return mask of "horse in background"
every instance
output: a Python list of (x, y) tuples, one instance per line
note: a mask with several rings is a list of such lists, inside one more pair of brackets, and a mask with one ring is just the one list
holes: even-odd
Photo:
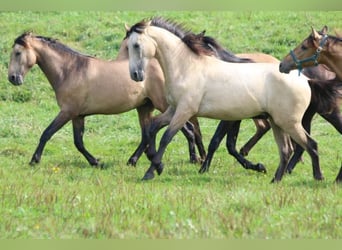
[[(340, 110), (340, 105), (342, 98), (342, 83), (337, 81), (331, 81), (336, 77), (335, 73), (328, 71), (322, 64), (314, 67), (308, 67), (303, 70), (303, 74), (311, 79), (309, 83), (312, 92), (312, 96), (310, 104), (304, 115), (302, 123), (305, 129), (310, 133), (311, 131), (311, 123), (314, 115), (318, 113), (329, 122), (342, 134), (342, 116)], [(234, 156), (237, 154), (236, 145), (240, 122), (236, 123), (229, 121), (221, 121), (217, 127), (214, 135), (211, 140), (208, 148), (207, 157), (200, 170), (200, 174), (208, 170), (214, 153), (217, 149), (224, 136), (227, 134), (227, 139), (226, 144), (228, 152), (236, 158), (241, 163), (238, 157), (246, 156), (250, 150), (266, 132), (270, 129), (270, 125), (267, 119), (260, 119), (254, 118), (253, 120), (256, 126), (257, 130), (254, 136), (241, 148), (240, 153), (243, 156)], [(279, 64), (280, 61), (274, 57), (270, 55), (262, 53), (245, 53), (243, 54), (236, 54), (237, 57), (247, 58), (255, 62), (266, 62)], [(303, 148), (297, 145), (287, 167), (287, 170), (290, 174), (299, 161), (303, 153)], [(226, 50), (220, 45), (215, 43), (213, 39), (204, 39), (200, 35), (197, 39), (203, 39), (205, 43), (210, 43), (210, 48), (214, 50), (218, 56), (220, 58), (224, 60), (227, 53), (232, 54), (231, 52), (223, 53)]]
[(342, 38), (326, 34), (329, 28), (325, 25), (320, 32), (319, 32), (312, 28), (311, 33), (308, 37), (301, 42), (294, 50), (291, 50), (289, 54), (284, 57), (279, 66), (280, 72), (285, 73), (289, 73), (292, 69), (297, 69), (300, 71), (304, 68), (315, 65), (322, 64), (326, 65), (330, 71), (336, 73), (338, 79), (342, 81)]
[[(51, 38), (33, 35), (32, 33), (24, 33), (15, 39), (10, 58), (8, 73), (8, 80), (15, 85), (21, 85), (27, 72), (36, 64), (40, 67), (54, 90), (57, 102), (60, 108), (59, 113), (42, 134), (38, 145), (30, 161), (31, 165), (39, 163), (46, 143), (58, 130), (71, 120), (73, 129), (74, 144), (92, 166), (99, 166), (101, 162), (85, 149), (83, 140), (85, 117), (96, 114), (118, 114), (136, 109), (138, 113), (141, 130), (141, 143), (130, 158), (127, 163), (135, 166), (139, 158), (144, 151), (148, 157), (154, 154), (154, 148), (153, 141), (149, 139), (149, 127), (153, 120), (152, 113), (154, 109), (164, 112), (168, 106), (164, 94), (164, 76), (156, 60), (149, 65), (146, 81), (138, 84), (130, 79), (128, 69), (128, 54), (126, 40), (123, 41), (116, 60), (112, 61), (103, 60), (77, 52), (56, 40)], [(189, 143), (190, 162), (202, 161), (206, 155), (197, 118), (192, 118), (190, 123), (186, 123), (182, 129)], [(200, 158), (196, 157), (195, 142), (198, 147)]]

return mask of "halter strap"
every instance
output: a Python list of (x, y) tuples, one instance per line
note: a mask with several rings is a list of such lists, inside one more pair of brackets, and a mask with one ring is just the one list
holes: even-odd
[(295, 55), (292, 49), (290, 52), (290, 54), (297, 67), (299, 76), (303, 68), (302, 64), (308, 62), (313, 61), (315, 66), (319, 65), (317, 60), (327, 40), (329, 36), (328, 35), (324, 35), (323, 38), (320, 43), (318, 48), (317, 48), (315, 53), (311, 56), (307, 58), (301, 59), (303, 60), (298, 60)]

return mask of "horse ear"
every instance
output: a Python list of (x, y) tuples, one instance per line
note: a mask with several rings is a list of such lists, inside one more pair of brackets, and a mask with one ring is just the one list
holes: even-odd
[(202, 32), (198, 34), (199, 37), (203, 37), (205, 35), (206, 31), (207, 30), (203, 30)]
[(324, 35), (326, 35), (328, 31), (328, 27), (326, 25), (322, 28), (321, 33)]
[(131, 28), (126, 22), (125, 24), (125, 29), (127, 33)]
[(319, 41), (321, 36), (319, 34), (312, 26), (312, 34), (313, 42), (315, 46), (315, 47), (319, 47)]

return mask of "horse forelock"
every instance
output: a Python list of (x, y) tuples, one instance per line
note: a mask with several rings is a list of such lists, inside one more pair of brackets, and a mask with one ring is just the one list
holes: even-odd
[(31, 32), (24, 32), (24, 33), (17, 37), (14, 41), (13, 47), (16, 44), (26, 47), (28, 46), (28, 45), (25, 38), (30, 35), (31, 35)]
[(126, 35), (123, 40), (127, 39), (133, 32), (140, 34), (142, 34), (144, 29), (148, 26), (147, 25), (148, 21), (145, 19), (143, 19), (143, 20), (133, 25), (126, 33)]

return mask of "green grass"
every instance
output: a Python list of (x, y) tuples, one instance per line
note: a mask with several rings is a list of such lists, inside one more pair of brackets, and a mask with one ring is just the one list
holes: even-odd
[[(142, 19), (157, 15), (173, 18), (196, 32), (204, 30), (233, 52), (237, 53), (258, 51), (268, 53), (280, 58), (309, 34), (311, 25), (318, 29), (327, 24), (331, 31), (339, 31), (342, 18), (342, 12), (191, 12), (4, 12), (0, 13), (0, 113), (0, 239), (48, 238), (99, 238), (103, 239), (114, 238), (137, 239), (154, 238), (181, 239), (214, 238), (233, 239), (291, 239), (302, 238), (336, 239), (342, 236), (342, 187), (332, 183), (341, 165), (341, 135), (318, 115), (313, 120), (312, 135), (318, 141), (322, 169), (325, 177), (324, 181), (318, 182), (313, 180), (310, 159), (306, 153), (303, 157), (304, 162), (299, 164), (291, 176), (285, 176), (282, 182), (275, 185), (270, 183), (279, 159), (272, 133), (268, 133), (255, 147), (248, 158), (253, 161), (264, 163), (269, 171), (266, 175), (242, 169), (236, 161), (227, 155), (224, 145), (219, 148), (213, 160), (210, 172), (203, 175), (197, 173), (200, 166), (188, 163), (187, 141), (178, 133), (164, 155), (165, 170), (162, 175), (149, 182), (139, 181), (150, 164), (144, 155), (140, 160), (136, 168), (126, 166), (126, 162), (140, 140), (140, 133), (136, 111), (114, 116), (91, 116), (86, 119), (85, 146), (105, 163), (106, 169), (93, 169), (73, 146), (71, 124), (66, 125), (48, 142), (40, 164), (34, 167), (28, 165), (42, 132), (57, 114), (58, 110), (54, 94), (45, 77), (38, 67), (34, 67), (25, 78), (25, 85), (18, 87), (12, 86), (7, 80), (7, 67), (13, 40), (24, 31), (33, 30), (36, 34), (57, 38), (69, 46), (85, 53), (108, 59), (114, 58), (124, 35), (124, 23), (133, 24)], [(218, 122), (214, 120), (200, 119), (204, 142), (207, 146)], [(242, 145), (254, 132), (253, 121), (243, 121), (237, 147)]]

